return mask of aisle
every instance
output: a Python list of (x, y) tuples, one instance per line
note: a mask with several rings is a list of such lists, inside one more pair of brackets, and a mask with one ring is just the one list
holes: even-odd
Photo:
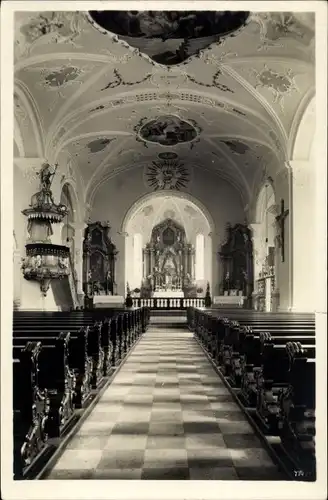
[(131, 354), (87, 419), (71, 440), (47, 479), (165, 479), (268, 480), (283, 480), (237, 405), (190, 332), (182, 329), (164, 329), (151, 326)]

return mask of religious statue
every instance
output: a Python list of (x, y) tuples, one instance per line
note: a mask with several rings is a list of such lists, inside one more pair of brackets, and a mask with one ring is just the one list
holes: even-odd
[(49, 192), (51, 187), (52, 181), (53, 178), (56, 172), (58, 165), (59, 164), (55, 164), (53, 167), (48, 163), (47, 162), (42, 165), (41, 171), (37, 174), (40, 176), (40, 184), (41, 190)]
[(284, 201), (285, 200), (281, 199), (281, 210), (279, 215), (275, 217), (276, 221), (277, 234), (276, 236), (278, 245), (281, 250), (281, 259), (283, 263), (285, 259), (284, 250), (284, 246), (285, 224), (285, 220), (286, 218), (289, 214), (289, 209), (285, 210), (284, 205)]

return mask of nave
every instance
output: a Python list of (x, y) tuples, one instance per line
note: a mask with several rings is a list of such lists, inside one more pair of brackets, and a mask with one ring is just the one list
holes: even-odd
[(178, 480), (183, 479), (200, 480), (204, 479), (223, 480), (282, 480), (286, 479), (273, 462), (237, 404), (190, 331), (184, 326), (180, 328), (165, 327), (151, 324), (146, 333), (142, 336), (113, 379), (111, 384), (102, 391), (98, 401), (91, 411), (87, 411), (74, 434), (66, 443), (64, 451), (57, 452), (40, 479), (157, 479)]

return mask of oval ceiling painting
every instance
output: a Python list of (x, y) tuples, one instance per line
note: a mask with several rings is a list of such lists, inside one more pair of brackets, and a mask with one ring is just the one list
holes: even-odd
[(198, 54), (200, 50), (204, 49), (215, 43), (219, 43), (223, 37), (233, 34), (245, 25), (249, 16), (249, 12), (241, 11), (89, 11), (90, 20), (96, 27), (116, 35), (121, 39), (127, 42), (131, 47), (136, 48), (159, 64), (170, 66), (182, 63), (192, 56)]
[(164, 146), (174, 146), (178, 144), (193, 141), (198, 135), (196, 128), (189, 122), (182, 120), (179, 117), (172, 115), (158, 117), (144, 124), (139, 131), (139, 134), (142, 139), (149, 142), (157, 143)]

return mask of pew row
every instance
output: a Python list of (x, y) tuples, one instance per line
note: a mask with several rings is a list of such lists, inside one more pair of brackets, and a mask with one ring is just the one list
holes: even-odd
[(14, 439), (14, 479), (31, 478), (27, 475), (44, 450), (54, 438), (61, 438), (68, 427), (76, 422), (82, 410), (86, 408), (96, 394), (123, 360), (142, 333), (146, 331), (149, 320), (149, 311), (141, 309), (123, 309), (108, 313), (83, 314), (67, 313), (14, 313), (13, 328), (13, 383)]
[(255, 315), (250, 310), (248, 317), (245, 311), (240, 316), (235, 312), (226, 317), (225, 311), (198, 309), (188, 309), (187, 314), (188, 325), (234, 393), (245, 411), (249, 412), (266, 436), (279, 436), (282, 447), (294, 465), (294, 469), (306, 470), (305, 476), (314, 481), (315, 473), (315, 325), (313, 316), (306, 315), (304, 322), (301, 315), (279, 316), (276, 321), (274, 315), (264, 313)]

